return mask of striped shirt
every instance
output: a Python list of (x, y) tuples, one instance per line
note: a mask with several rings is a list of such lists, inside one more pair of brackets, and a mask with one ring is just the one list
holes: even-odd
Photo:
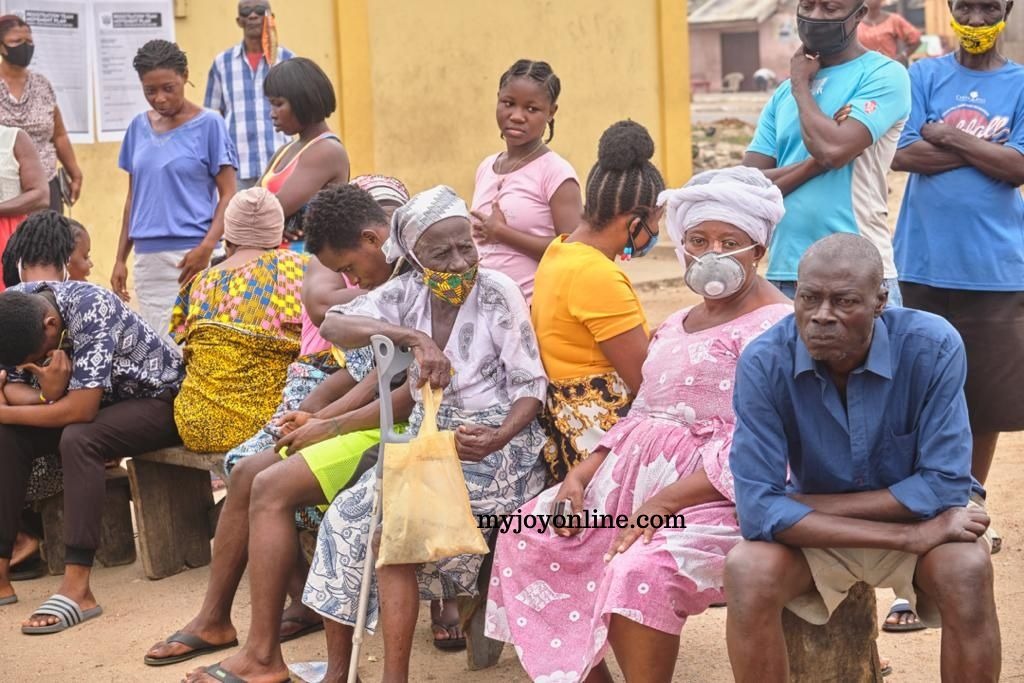
[[(205, 98), (205, 107), (220, 112), (226, 120), (229, 134), (235, 143), (239, 160), (239, 179), (259, 179), (276, 150), (291, 140), (288, 136), (274, 131), (270, 115), (271, 108), (268, 100), (263, 94), (263, 83), (269, 69), (266, 59), (262, 57), (258, 66), (254, 71), (246, 58), (244, 42), (218, 54), (211, 66)], [(278, 62), (295, 57), (294, 53), (284, 47), (278, 47)]]

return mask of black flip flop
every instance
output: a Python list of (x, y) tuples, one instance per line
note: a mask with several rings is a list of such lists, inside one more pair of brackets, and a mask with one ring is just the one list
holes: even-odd
[[(222, 683), (249, 683), (245, 680), (227, 670), (222, 667), (220, 662), (204, 668), (203, 671), (209, 676)], [(280, 683), (290, 683), (291, 679), (290, 677)]]
[(317, 618), (316, 621), (309, 621), (297, 618), (285, 618), (280, 621), (282, 625), (288, 623), (301, 624), (302, 628), (286, 636), (280, 636), (280, 642), (285, 643), (300, 638), (304, 636), (324, 629), (324, 623), (321, 618)]
[(44, 575), (45, 571), (41, 558), (38, 553), (22, 561), (17, 564), (10, 567), (9, 574), (10, 581), (24, 581), (36, 579)]
[[(442, 651), (450, 652), (455, 651), (460, 651), (466, 649), (466, 638), (464, 636), (456, 638), (449, 638), (441, 639), (433, 638), (433, 643), (434, 647)], [(435, 628), (445, 629), (446, 634), (451, 635), (451, 629), (458, 628), (458, 624), (454, 624), (448, 625), (441, 622), (432, 622), (431, 626), (432, 636)]]
[(239, 644), (237, 638), (228, 643), (219, 645), (210, 643), (195, 635), (179, 631), (164, 639), (164, 643), (178, 643), (193, 648), (188, 652), (161, 658), (145, 656), (144, 661), (145, 665), (156, 667), (169, 665), (187, 661), (196, 657), (234, 647)]

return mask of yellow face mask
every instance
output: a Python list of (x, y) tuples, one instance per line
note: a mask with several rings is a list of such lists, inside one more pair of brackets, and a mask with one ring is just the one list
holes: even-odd
[(994, 46), (998, 37), (1005, 28), (1006, 24), (1005, 20), (992, 26), (980, 27), (972, 27), (959, 24), (955, 19), (950, 21), (952, 28), (959, 38), (961, 46), (970, 54), (982, 54), (991, 50)]

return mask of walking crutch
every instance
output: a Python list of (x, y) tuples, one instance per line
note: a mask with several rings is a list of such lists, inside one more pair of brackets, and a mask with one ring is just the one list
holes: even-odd
[(382, 469), (386, 443), (404, 443), (411, 440), (410, 434), (399, 434), (394, 431), (394, 417), (390, 394), (392, 380), (411, 365), (413, 358), (410, 350), (395, 346), (391, 339), (382, 335), (372, 335), (371, 344), (378, 376), (378, 390), (380, 401), (380, 424), (381, 440), (378, 458), (375, 467), (374, 502), (369, 530), (365, 540), (365, 557), (347, 683), (356, 683), (360, 652), (365, 626), (371, 583), (374, 567), (374, 556), (372, 541), (375, 532), (381, 521), (382, 513), (381, 503), (382, 495)]

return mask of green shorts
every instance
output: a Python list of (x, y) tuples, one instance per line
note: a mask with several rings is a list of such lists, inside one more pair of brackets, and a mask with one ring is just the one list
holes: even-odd
[[(308, 447), (292, 457), (302, 457), (318, 482), (328, 504), (318, 506), (322, 511), (326, 511), (327, 506), (341, 490), (352, 483), (376, 462), (376, 449), (367, 455), (367, 451), (380, 442), (380, 429), (372, 429), (340, 435)], [(281, 454), (282, 459), (289, 457), (286, 449)], [(401, 431), (402, 426), (396, 426), (396, 431)]]

